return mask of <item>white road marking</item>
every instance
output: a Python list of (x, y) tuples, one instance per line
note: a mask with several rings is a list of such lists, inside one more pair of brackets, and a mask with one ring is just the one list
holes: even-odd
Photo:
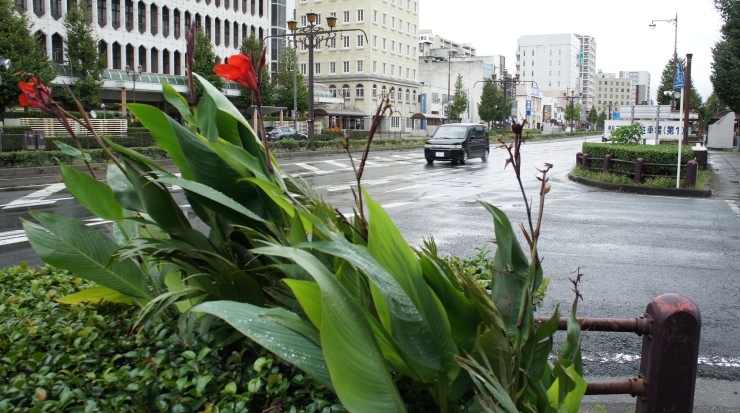
[(326, 163), (343, 168), (344, 169), (352, 169), (352, 167), (348, 165), (342, 163), (338, 161), (330, 160), (323, 160), (325, 161), (320, 161)]
[(293, 165), (295, 165), (303, 168), (310, 171), (317, 172), (315, 171), (320, 171), (320, 169), (314, 166), (307, 163), (297, 163)]
[(392, 157), (397, 158), (403, 159), (406, 160), (416, 159), (417, 158), (411, 157), (410, 157), (399, 155), (391, 155)]
[(386, 191), (383, 192), (385, 193), (394, 192), (399, 191), (413, 189), (422, 188), (427, 187), (433, 185), (430, 183), (425, 183), (421, 184), (417, 184), (406, 187), (398, 188)]
[[(617, 363), (622, 364), (638, 362), (642, 359), (640, 355), (617, 353), (615, 354), (594, 355), (584, 354), (583, 356), (583, 360), (592, 362), (609, 363)], [(717, 367), (727, 367), (736, 368), (740, 367), (740, 358), (736, 358), (715, 356), (698, 356), (698, 364)]]
[(441, 193), (435, 193), (437, 194), (432, 194), (420, 197), (420, 199), (433, 199), (438, 198), (444, 196), (448, 195), (447, 194)]
[[(334, 192), (339, 191), (348, 190), (352, 187), (356, 187), (358, 183), (354, 182), (350, 182), (349, 184), (329, 187), (325, 188), (329, 192)], [(369, 186), (384, 184), (389, 182), (389, 179), (382, 179), (380, 180), (372, 180), (362, 181), (362, 185), (371, 185)]]
[(726, 201), (728, 205), (736, 214), (736, 215), (740, 216), (740, 208), (734, 200), (726, 200)]
[(64, 183), (56, 183), (34, 192), (23, 197), (15, 200), (3, 206), (3, 209), (7, 209), (40, 205), (46, 205), (55, 203), (58, 200), (45, 200), (43, 199), (65, 189)]
[[(384, 209), (388, 209), (392, 208), (409, 204), (413, 203), (411, 202), (397, 202), (395, 203), (385, 204), (380, 206)], [(348, 214), (344, 214), (344, 215), (348, 220), (353, 218), (356, 215), (353, 213), (346, 213)]]

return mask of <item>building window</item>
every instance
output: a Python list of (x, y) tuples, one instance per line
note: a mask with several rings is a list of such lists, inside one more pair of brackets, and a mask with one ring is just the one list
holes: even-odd
[(178, 76), (181, 75), (181, 55), (179, 51), (175, 51), (173, 57), (174, 75)]
[[(113, 28), (116, 29), (120, 28), (120, 10), (121, 12), (120, 0), (112, 0), (111, 6), (111, 10), (112, 24)], [(53, 0), (52, 3), (53, 5)]]
[(373, 35), (373, 48), (376, 49), (377, 49), (377, 35)]
[(212, 31), (211, 20), (210, 16), (207, 15), (205, 18), (205, 33), (210, 42), (211, 40), (212, 42)]
[(305, 27), (308, 26), (307, 17), (306, 15), (302, 15), (300, 18), (301, 23), (300, 24), (301, 27)]
[(169, 10), (167, 7), (163, 7), (162, 10), (162, 34), (165, 38), (169, 36), (170, 27)]
[(332, 75), (336, 74), (336, 62), (330, 62), (329, 64), (330, 69), (329, 73)]
[(229, 47), (230, 43), (230, 23), (227, 19), (224, 22), (224, 45), (225, 47)]
[(184, 15), (185, 32), (186, 34), (189, 32), (191, 25), (191, 15), (190, 13), (186, 11)]
[(417, 103), (417, 93), (414, 89), (413, 94), (412, 104), (413, 103)]
[(134, 26), (133, 19), (134, 19), (133, 12), (133, 1), (131, 0), (125, 0), (125, 20), (126, 30), (130, 32), (131, 31), (132, 31)]
[(349, 74), (350, 72), (350, 62), (348, 61), (343, 61), (343, 74)]
[(170, 71), (170, 52), (166, 49), (164, 49), (162, 53), (162, 73), (165, 74), (171, 74)]
[(345, 49), (349, 49), (350, 45), (350, 37), (348, 36), (344, 36), (343, 39), (343, 48)]
[(150, 7), (150, 30), (152, 35), (157, 35), (158, 31), (158, 21), (159, 17), (158, 13), (158, 9), (156, 5), (152, 4)]
[(301, 63), (300, 66), (300, 71), (302, 75), (306, 75), (307, 73), (307, 63)]
[(386, 51), (387, 38), (383, 38), (382, 45), (382, 50), (385, 51)]
[(215, 32), (215, 42), (216, 46), (219, 46), (221, 42), (221, 22), (219, 18), (216, 18), (215, 21), (215, 28), (214, 26)]
[(321, 75), (321, 64), (320, 62), (316, 62), (315, 64), (315, 68), (314, 73), (316, 75)]
[(385, 75), (386, 75), (386, 64), (384, 61), (382, 64), (383, 71), (382, 69), (382, 74)]
[(377, 73), (377, 61), (373, 61), (372, 64), (372, 71), (373, 73)]
[(33, 3), (33, 8), (34, 14), (35, 14), (39, 17), (43, 16), (45, 13), (45, 4), (44, 0), (34, 0)]
[(364, 98), (364, 88), (362, 84), (358, 84), (356, 87), (356, 98)]
[(361, 48), (364, 47), (364, 35), (357, 35), (357, 48)]
[(395, 75), (395, 66), (396, 65), (392, 64), (390, 66), (390, 75), (393, 76)]
[(121, 47), (119, 43), (115, 42), (112, 46), (112, 68), (115, 69), (122, 69), (122, 58)]
[(410, 91), (407, 89), (406, 88), (405, 94), (406, 102), (409, 102), (410, 100)]
[(332, 95), (332, 97), (337, 97), (337, 93), (336, 86), (332, 84), (332, 85), (329, 86), (329, 90)]
[(371, 96), (374, 99), (378, 98), (377, 97), (377, 86), (375, 83), (372, 87)]
[[(238, 32), (239, 34), (239, 26), (237, 22), (233, 22), (233, 44), (235, 49), (239, 49)], [(236, 2), (233, 4), (237, 4)]]
[(397, 97), (399, 102), (401, 101), (402, 97), (402, 89), (399, 88), (398, 92), (397, 93)]
[(364, 21), (364, 9), (358, 9), (357, 12), (357, 23), (363, 23)]
[(342, 86), (342, 94), (345, 99), (349, 99), (351, 97), (350, 88), (348, 84), (346, 84)]
[(393, 16), (391, 16), (391, 29), (394, 30), (395, 30), (395, 19), (397, 19)]
[(377, 10), (373, 10), (373, 23), (377, 24), (378, 22), (378, 18), (377, 20), (378, 15), (378, 11)]
[(150, 52), (151, 53), (150, 62), (150, 72), (155, 73), (159, 73), (158, 63), (159, 61), (159, 53), (157, 49), (156, 48), (152, 48)]
[(100, 0), (97, 2), (97, 6), (98, 22), (99, 27), (105, 27), (107, 24), (107, 5), (106, 1)]
[(399, 128), (400, 126), (400, 117), (396, 116), (392, 117), (391, 118), (391, 127), (394, 128)]
[(138, 49), (139, 54), (138, 65), (142, 66), (142, 67), (144, 71), (148, 71), (147, 67), (147, 50), (144, 46), (140, 46)]
[(364, 61), (362, 60), (357, 60), (356, 63), (356, 73), (363, 73), (364, 69)]
[(391, 40), (391, 45), (390, 50), (391, 48), (391, 53), (395, 54), (395, 41), (393, 40)]
[(330, 39), (329, 40), (329, 49), (336, 49), (336, 38), (332, 38)]
[(382, 24), (384, 26), (388, 25), (387, 24), (387, 14), (385, 13), (383, 13)]
[(350, 23), (350, 12), (349, 10), (345, 10), (344, 12), (343, 10), (343, 23), (347, 23), (346, 24)]
[(144, 33), (146, 32), (146, 5), (141, 0), (138, 4), (138, 28), (139, 32), (143, 34)]

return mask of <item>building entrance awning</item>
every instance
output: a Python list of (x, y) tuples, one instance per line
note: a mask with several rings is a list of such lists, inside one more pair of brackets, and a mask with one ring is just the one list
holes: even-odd
[(349, 117), (367, 117), (368, 115), (361, 111), (348, 110), (344, 109), (332, 109), (318, 108), (314, 110), (314, 115), (319, 116), (326, 116)]
[(429, 114), (417, 113), (413, 115), (412, 115), (411, 119), (419, 120), (428, 119), (433, 119), (442, 120), (447, 119), (447, 116), (440, 114)]

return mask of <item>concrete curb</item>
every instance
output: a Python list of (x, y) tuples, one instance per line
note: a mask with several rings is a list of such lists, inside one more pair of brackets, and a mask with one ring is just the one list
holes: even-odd
[(592, 179), (576, 176), (572, 172), (568, 174), (568, 178), (572, 181), (583, 184), (617, 192), (622, 192), (649, 195), (668, 196), (693, 197), (710, 197), (712, 193), (711, 189), (697, 190), (699, 189), (664, 188), (651, 187), (623, 184), (619, 184), (597, 181)]

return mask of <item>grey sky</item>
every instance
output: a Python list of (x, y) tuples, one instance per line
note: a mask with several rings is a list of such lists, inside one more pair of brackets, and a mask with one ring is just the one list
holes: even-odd
[(713, 90), (709, 78), (711, 71), (711, 49), (720, 37), (721, 19), (710, 0), (624, 0), (615, 2), (563, 0), (559, 1), (529, 0), (522, 2), (498, 2), (475, 0), (420, 0), (420, 29), (432, 29), (435, 34), (458, 42), (471, 43), (480, 55), (502, 54), (506, 57), (508, 69), (514, 71), (515, 51), (518, 37), (529, 34), (574, 33), (594, 36), (597, 45), (596, 67), (608, 73), (617, 73), (621, 70), (648, 70), (652, 77), (651, 93), (654, 100), (662, 71), (674, 52), (674, 25), (667, 22), (656, 22), (655, 30), (649, 28), (650, 21), (673, 19), (678, 12), (678, 56), (693, 53), (692, 78), (696, 88), (705, 101)]

